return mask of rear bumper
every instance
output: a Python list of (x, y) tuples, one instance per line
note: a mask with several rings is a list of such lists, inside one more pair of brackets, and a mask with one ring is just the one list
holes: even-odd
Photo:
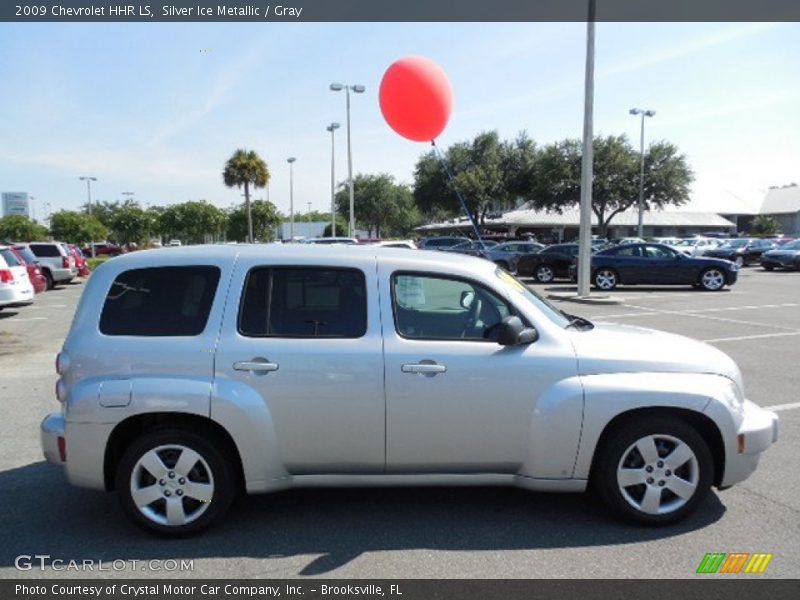
[(29, 284), (23, 285), (16, 285), (0, 288), (0, 306), (18, 306), (32, 303), (34, 299), (34, 291), (33, 286)]
[(743, 411), (744, 418), (737, 432), (735, 440), (727, 440), (727, 459), (721, 487), (727, 487), (746, 479), (756, 470), (761, 454), (778, 440), (779, 420), (776, 414), (760, 407), (745, 399)]
[(54, 281), (59, 282), (70, 281), (77, 276), (77, 270), (73, 268), (74, 269), (54, 268), (49, 268)]
[[(40, 426), (40, 434), (42, 449), (45, 459), (52, 464), (64, 465), (66, 461), (62, 460), (63, 456), (59, 448), (59, 438), (66, 439), (65, 422), (63, 415), (58, 411), (50, 414), (45, 417)], [(65, 441), (61, 443), (65, 446)]]

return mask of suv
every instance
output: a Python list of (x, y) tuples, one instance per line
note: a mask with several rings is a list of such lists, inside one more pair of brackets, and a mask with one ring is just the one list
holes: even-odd
[(116, 491), (125, 513), (137, 524), (158, 534), (189, 534), (203, 529), (228, 508), (237, 492), (270, 492), (299, 486), (425, 484), (513, 485), (536, 491), (583, 491), (591, 481), (607, 504), (622, 517), (650, 524), (672, 523), (694, 511), (714, 484), (722, 489), (745, 479), (756, 469), (761, 453), (777, 440), (777, 416), (745, 399), (738, 366), (717, 348), (687, 338), (631, 327), (598, 324), (561, 312), (492, 262), (453, 254), (358, 246), (339, 254), (315, 245), (194, 246), (129, 254), (99, 266), (88, 281), (67, 338), (56, 360), (58, 409), (41, 422), (41, 440), (47, 461), (65, 465), (69, 480), (77, 486)]
[(30, 242), (28, 246), (39, 261), (41, 270), (47, 282), (47, 290), (52, 289), (57, 283), (70, 283), (78, 274), (75, 258), (65, 244), (58, 242)]

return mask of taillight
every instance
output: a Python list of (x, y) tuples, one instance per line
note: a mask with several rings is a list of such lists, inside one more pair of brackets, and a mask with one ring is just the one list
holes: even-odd
[(14, 277), (12, 271), (9, 269), (0, 269), (0, 283), (14, 283)]
[(57, 440), (57, 444), (59, 453), (59, 457), (62, 462), (66, 463), (66, 441), (64, 436), (58, 436)]
[(65, 268), (69, 268), (70, 264), (69, 265), (69, 260), (67, 256), (62, 256), (62, 267)]

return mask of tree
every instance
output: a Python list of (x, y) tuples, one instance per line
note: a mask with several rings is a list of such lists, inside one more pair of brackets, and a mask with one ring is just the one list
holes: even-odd
[(245, 203), (245, 208), (247, 219), (247, 242), (253, 242), (253, 227), (250, 200), (250, 186), (257, 188), (264, 188), (270, 180), (270, 174), (266, 163), (260, 158), (256, 152), (251, 150), (237, 149), (226, 164), (223, 173), (223, 181), (227, 187), (244, 187)]
[(0, 243), (3, 241), (33, 241), (46, 239), (47, 235), (47, 229), (43, 226), (23, 215), (7, 215), (4, 217), (0, 218)]
[(148, 211), (143, 210), (137, 205), (127, 205), (116, 209), (110, 219), (109, 225), (117, 242), (124, 244), (135, 243), (139, 244), (148, 239), (152, 233), (155, 225), (155, 216)]
[[(275, 229), (283, 221), (283, 216), (271, 201), (261, 200), (256, 200), (251, 203), (251, 216), (252, 228), (255, 240), (268, 241), (273, 239)], [(247, 207), (243, 204), (228, 212), (227, 229), (227, 239), (234, 241), (240, 241), (247, 240), (248, 234)]]
[(207, 237), (216, 238), (220, 237), (225, 228), (227, 221), (227, 214), (222, 210), (204, 200), (199, 201), (190, 201), (166, 207), (160, 217), (159, 226), (160, 231), (170, 237), (176, 237), (188, 243), (204, 243)]
[(50, 221), (50, 232), (52, 237), (57, 240), (80, 245), (88, 244), (89, 242), (107, 239), (108, 229), (98, 220), (91, 216), (78, 212), (62, 210), (52, 215)]
[[(415, 209), (412, 192), (407, 186), (395, 183), (393, 176), (384, 173), (376, 175), (357, 175), (354, 179), (354, 206), (357, 225), (369, 231), (370, 236), (385, 236), (402, 235), (419, 222), (419, 216)], [(335, 196), (337, 213), (343, 217), (349, 217), (349, 188), (343, 184)]]
[(108, 228), (112, 228), (111, 223), (116, 213), (120, 210), (126, 208), (139, 208), (139, 204), (135, 200), (129, 199), (122, 201), (111, 201), (93, 202), (91, 205), (87, 202), (82, 205), (81, 210), (84, 214), (92, 216)]
[(780, 224), (774, 216), (768, 215), (758, 215), (753, 219), (750, 229), (751, 233), (755, 235), (766, 236), (775, 234), (780, 232), (781, 228)]
[[(611, 221), (618, 214), (636, 205), (639, 197), (639, 153), (632, 148), (626, 136), (595, 137), (593, 149), (594, 159), (592, 197), (592, 210), (597, 218), (600, 237), (604, 237)], [(552, 144), (541, 150), (530, 181), (529, 199), (536, 208), (560, 211), (579, 204), (582, 148), (579, 140), (571, 139)], [(645, 155), (644, 184), (644, 209), (662, 208), (668, 205), (680, 206), (689, 200), (689, 187), (693, 179), (693, 174), (684, 155), (671, 143), (660, 141), (652, 144)]]

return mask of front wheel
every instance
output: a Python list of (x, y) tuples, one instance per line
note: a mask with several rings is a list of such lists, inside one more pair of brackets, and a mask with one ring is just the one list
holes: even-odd
[(555, 278), (555, 272), (552, 266), (544, 264), (536, 268), (534, 275), (535, 279), (540, 283), (548, 283), (552, 282)]
[(709, 291), (720, 291), (725, 285), (726, 281), (724, 273), (720, 269), (714, 268), (710, 268), (703, 272), (700, 277), (700, 283), (703, 289)]
[(707, 444), (695, 429), (680, 419), (668, 416), (649, 416), (615, 429), (604, 443), (596, 462), (593, 479), (603, 500), (618, 516), (631, 521), (654, 525), (665, 525), (679, 521), (691, 513), (708, 494), (713, 478), (713, 459)]
[(168, 536), (184, 536), (200, 532), (226, 511), (234, 496), (234, 480), (229, 462), (213, 443), (214, 438), (202, 437), (194, 433), (177, 429), (165, 429), (144, 434), (125, 451), (118, 466), (115, 485), (123, 510), (134, 523), (152, 533)]
[(599, 269), (595, 274), (594, 279), (594, 283), (597, 288), (606, 291), (613, 290), (619, 284), (617, 273), (611, 269)]

